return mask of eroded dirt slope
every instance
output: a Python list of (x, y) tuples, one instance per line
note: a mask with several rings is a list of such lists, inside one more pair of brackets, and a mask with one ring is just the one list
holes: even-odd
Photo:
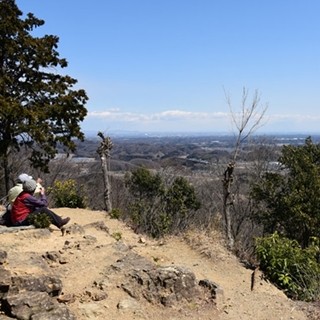
[[(27, 230), (16, 233), (8, 233), (0, 234), (1, 247), (8, 252), (8, 261), (6, 267), (16, 274), (31, 274), (50, 273), (59, 275), (63, 282), (64, 288), (63, 292), (68, 306), (78, 319), (115, 319), (119, 320), (140, 319), (170, 320), (189, 319), (250, 320), (295, 319), (304, 320), (310, 317), (301, 309), (301, 305), (289, 300), (284, 294), (269, 283), (261, 279), (258, 274), (254, 290), (251, 291), (251, 270), (245, 269), (236, 258), (224, 249), (218, 241), (206, 243), (212, 253), (210, 259), (197, 250), (193, 249), (182, 238), (172, 237), (157, 241), (136, 234), (121, 222), (108, 218), (104, 212), (76, 209), (60, 208), (54, 210), (63, 217), (70, 216), (74, 232), (63, 234), (53, 226), (49, 234), (39, 234), (37, 230)], [(128, 249), (161, 266), (183, 266), (193, 271), (198, 279), (208, 279), (218, 284), (220, 290), (215, 305), (199, 308), (193, 305), (166, 308), (160, 305), (153, 305), (142, 299), (134, 300), (120, 286), (125, 280), (121, 273), (110, 272), (110, 268)], [(43, 257), (48, 252), (56, 252), (58, 258), (48, 259)], [(97, 227), (94, 223), (103, 221), (109, 231)], [(101, 295), (101, 286), (106, 296)], [(192, 236), (188, 240), (192, 242)]]

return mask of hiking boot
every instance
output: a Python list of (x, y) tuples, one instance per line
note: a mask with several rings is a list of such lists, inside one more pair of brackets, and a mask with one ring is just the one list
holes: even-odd
[(61, 222), (59, 226), (60, 229), (70, 221), (70, 217), (68, 217), (66, 218), (61, 220)]

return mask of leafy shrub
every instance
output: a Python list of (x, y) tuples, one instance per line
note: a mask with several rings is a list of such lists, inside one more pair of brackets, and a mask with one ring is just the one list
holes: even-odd
[(28, 217), (28, 222), (33, 225), (37, 228), (49, 228), (49, 227), (52, 222), (51, 218), (46, 214), (44, 213), (31, 213)]
[(110, 218), (115, 219), (119, 219), (121, 217), (122, 213), (120, 209), (118, 208), (113, 208), (109, 214), (110, 216)]
[(84, 198), (82, 186), (78, 187), (74, 179), (70, 179), (63, 182), (58, 180), (54, 182), (54, 186), (50, 188), (50, 191), (53, 195), (54, 202), (56, 207), (82, 208), (86, 207), (85, 196)]
[(262, 224), (265, 231), (270, 234), (277, 231), (288, 238), (297, 240), (302, 247), (308, 247), (311, 237), (320, 237), (320, 161), (320, 144), (314, 144), (309, 136), (305, 141), (305, 145), (299, 146), (285, 145), (282, 149), (281, 155), (278, 160), (281, 165), (281, 170), (278, 172), (267, 172), (252, 185), (251, 195), (256, 202), (254, 216), (257, 221)]
[(114, 232), (112, 235), (112, 236), (116, 241), (120, 241), (122, 238), (122, 233), (120, 232)]
[(162, 179), (159, 174), (152, 174), (147, 168), (141, 167), (132, 172), (131, 175), (126, 175), (125, 180), (126, 186), (133, 195), (140, 200), (143, 199), (152, 199), (160, 195), (164, 192), (164, 188)]
[(285, 291), (288, 296), (292, 298), (309, 301), (320, 299), (320, 263), (319, 265), (320, 250), (319, 246), (320, 242), (320, 238), (312, 238), (309, 247), (302, 249), (296, 240), (292, 240), (279, 236), (276, 232), (269, 237), (259, 238), (256, 241), (256, 252), (259, 259), (261, 269), (271, 281)]
[(176, 177), (171, 184), (165, 183), (159, 174), (154, 174), (146, 168), (140, 168), (126, 176), (126, 186), (133, 197), (129, 205), (129, 216), (134, 228), (138, 232), (145, 232), (155, 238), (161, 237), (166, 234), (170, 234), (178, 232), (187, 228), (195, 215), (195, 213), (200, 207), (200, 203), (197, 199), (194, 188), (184, 177)]
[(131, 203), (129, 207), (130, 213), (130, 218), (134, 228), (136, 232), (144, 232), (148, 234), (154, 238), (158, 238), (165, 235), (165, 234), (169, 234), (172, 230), (172, 221), (168, 214), (161, 212), (160, 208), (158, 208), (158, 204), (153, 206), (149, 203), (145, 201)]

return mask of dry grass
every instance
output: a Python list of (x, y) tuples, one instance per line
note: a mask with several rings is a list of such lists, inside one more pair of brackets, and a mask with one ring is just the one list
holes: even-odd
[(205, 230), (192, 229), (183, 234), (183, 239), (190, 247), (198, 252), (202, 255), (214, 261), (223, 257), (229, 254), (226, 249), (225, 241), (220, 231), (215, 229)]

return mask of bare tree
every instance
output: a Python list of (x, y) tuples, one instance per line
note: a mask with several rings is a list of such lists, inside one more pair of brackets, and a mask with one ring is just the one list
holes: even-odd
[(110, 198), (111, 188), (109, 180), (109, 170), (108, 166), (110, 157), (110, 152), (113, 146), (113, 144), (110, 137), (104, 137), (104, 135), (102, 132), (98, 132), (98, 136), (102, 139), (101, 143), (97, 150), (97, 152), (99, 155), (101, 160), (101, 164), (103, 173), (104, 187), (105, 187), (104, 192), (104, 199), (106, 211), (109, 212), (112, 210), (111, 197)]
[(232, 251), (234, 247), (234, 238), (232, 230), (232, 220), (231, 209), (234, 204), (234, 196), (232, 191), (232, 187), (234, 180), (234, 171), (241, 148), (242, 143), (258, 129), (262, 126), (262, 121), (265, 115), (268, 106), (261, 106), (260, 101), (260, 95), (257, 89), (255, 91), (250, 102), (248, 98), (249, 92), (247, 88), (243, 88), (240, 112), (233, 111), (230, 95), (225, 92), (226, 99), (230, 110), (231, 120), (237, 131), (235, 146), (230, 160), (224, 172), (222, 181), (223, 185), (223, 214), (225, 225), (225, 231), (228, 243), (228, 246)]

